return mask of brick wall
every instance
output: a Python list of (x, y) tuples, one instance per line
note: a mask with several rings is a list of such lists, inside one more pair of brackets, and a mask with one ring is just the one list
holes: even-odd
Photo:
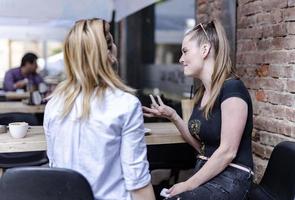
[[(287, 140), (295, 141), (295, 0), (237, 0), (237, 38), (236, 65), (240, 74), (252, 97), (254, 113), (253, 148), (256, 177), (256, 181), (259, 181), (263, 174), (267, 163), (274, 146), (279, 142)], [(216, 16), (222, 16), (222, 8), (221, 3), (226, 0), (215, 1), (211, 0), (196, 0), (197, 4), (197, 20), (205, 21)]]
[(205, 22), (215, 17), (220, 17), (222, 14), (222, 4), (228, 0), (196, 0), (197, 18), (196, 16), (197, 21), (201, 22)]

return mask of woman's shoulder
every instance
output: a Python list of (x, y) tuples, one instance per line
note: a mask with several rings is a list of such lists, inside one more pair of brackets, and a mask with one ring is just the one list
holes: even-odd
[(44, 116), (48, 117), (49, 115), (52, 116), (56, 115), (57, 113), (61, 113), (61, 112), (63, 108), (63, 106), (61, 100), (58, 96), (51, 96), (53, 97), (49, 98), (47, 102), (45, 107)]
[(115, 89), (109, 89), (105, 92), (107, 92), (107, 97), (109, 98), (113, 98), (117, 100), (122, 106), (127, 105), (134, 104), (138, 104), (139, 102), (139, 100), (135, 95), (125, 91), (121, 90), (117, 88)]
[(50, 96), (52, 97), (48, 98), (47, 104), (46, 102), (46, 108), (49, 109), (56, 109), (60, 106), (61, 102), (61, 97), (56, 95), (53, 95), (55, 96)]
[(247, 101), (249, 101), (250, 96), (248, 90), (244, 84), (243, 81), (237, 78), (230, 78), (232, 79), (227, 79), (224, 83), (221, 90), (220, 97), (221, 98), (221, 102), (230, 97), (239, 97)]
[(225, 81), (222, 88), (224, 90), (239, 90), (237, 91), (241, 90), (239, 91), (247, 90), (247, 89), (244, 84), (242, 80), (238, 78), (232, 78), (225, 80)]
[(243, 81), (239, 78), (235, 78), (237, 77), (233, 78), (230, 78), (226, 79), (224, 83), (225, 85), (228, 84), (243, 84)]

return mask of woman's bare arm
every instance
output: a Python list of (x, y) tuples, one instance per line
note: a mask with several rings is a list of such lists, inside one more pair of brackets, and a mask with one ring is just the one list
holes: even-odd
[(221, 140), (220, 145), (218, 148), (200, 170), (196, 174), (186, 181), (175, 185), (169, 190), (171, 196), (181, 193), (185, 191), (191, 190), (203, 184), (211, 179), (217, 175), (225, 169), (232, 161), (235, 157), (238, 150), (239, 146), (243, 133), (247, 119), (248, 111), (248, 107), (245, 101), (239, 98), (235, 97), (231, 97), (223, 102), (221, 105), (222, 118), (221, 135)]
[(142, 188), (135, 190), (131, 191), (132, 199), (135, 200), (144, 200), (142, 199), (151, 200), (155, 200), (155, 198), (153, 188), (151, 184), (148, 185)]

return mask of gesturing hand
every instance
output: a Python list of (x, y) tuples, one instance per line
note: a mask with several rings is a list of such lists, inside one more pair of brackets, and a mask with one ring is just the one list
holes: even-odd
[(149, 117), (161, 117), (166, 118), (170, 120), (172, 120), (175, 115), (176, 115), (176, 111), (172, 108), (164, 104), (161, 98), (157, 95), (158, 104), (155, 99), (152, 95), (149, 95), (151, 99), (152, 103), (150, 108), (143, 106), (143, 108), (144, 116)]

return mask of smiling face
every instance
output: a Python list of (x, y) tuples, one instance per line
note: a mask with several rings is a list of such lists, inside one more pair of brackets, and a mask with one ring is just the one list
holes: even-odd
[(191, 40), (191, 35), (186, 35), (183, 40), (182, 45), (182, 55), (179, 61), (184, 68), (184, 75), (190, 77), (194, 77), (198, 78), (203, 68), (203, 64), (204, 60), (203, 55), (202, 57), (200, 46), (199, 48), (196, 42), (197, 41)]

